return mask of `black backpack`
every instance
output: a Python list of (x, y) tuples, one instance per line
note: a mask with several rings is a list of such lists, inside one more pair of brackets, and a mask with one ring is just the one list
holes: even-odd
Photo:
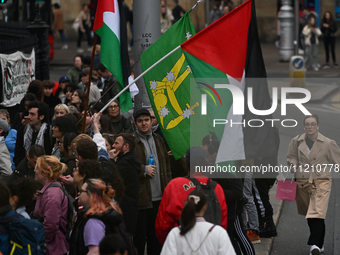
[(216, 225), (221, 225), (221, 220), (222, 214), (220, 205), (216, 194), (214, 190), (217, 184), (216, 182), (210, 179), (208, 179), (207, 183), (202, 185), (198, 180), (192, 177), (187, 178), (193, 182), (196, 187), (196, 189), (200, 190), (201, 192), (205, 194), (207, 201), (207, 209), (204, 214), (204, 219), (208, 222), (212, 223)]

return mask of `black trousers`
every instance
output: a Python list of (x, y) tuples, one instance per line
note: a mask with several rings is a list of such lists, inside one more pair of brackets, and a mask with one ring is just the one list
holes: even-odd
[[(89, 27), (85, 24), (83, 24), (84, 29), (87, 36), (87, 38), (88, 46), (91, 47), (92, 45), (91, 28)], [(78, 30), (78, 34), (77, 47), (79, 48), (81, 47), (81, 43), (82, 39), (84, 33), (79, 29)]]
[(329, 48), (330, 48), (332, 56), (333, 64), (336, 63), (335, 46), (335, 37), (334, 37), (328, 36), (330, 37), (324, 37), (324, 44), (326, 59), (326, 63), (329, 63)]
[(307, 218), (308, 225), (310, 229), (310, 234), (309, 239), (307, 244), (310, 245), (315, 245), (319, 247), (320, 249), (322, 248), (324, 244), (325, 230), (325, 223), (324, 219), (316, 218)]
[(147, 255), (158, 255), (161, 253), (162, 245), (158, 240), (155, 233), (155, 222), (157, 215), (159, 206), (161, 201), (152, 201), (153, 208), (149, 209), (140, 210), (138, 211), (137, 224), (134, 241), (135, 246), (139, 254), (144, 254), (145, 248), (145, 244), (147, 241)]
[[(276, 179), (274, 178), (265, 178), (261, 179), (257, 178), (255, 180), (256, 186), (260, 195), (260, 198), (263, 204), (259, 204), (257, 199), (256, 198), (254, 199), (258, 214), (259, 219), (259, 223), (262, 223), (270, 219), (273, 215), (273, 210), (272, 206), (270, 202), (269, 193), (270, 188), (274, 185)], [(265, 214), (261, 213), (264, 208)]]

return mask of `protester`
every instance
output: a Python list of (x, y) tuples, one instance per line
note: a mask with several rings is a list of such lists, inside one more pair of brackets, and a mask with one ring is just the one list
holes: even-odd
[(19, 214), (28, 219), (31, 219), (26, 211), (26, 206), (32, 203), (34, 196), (38, 190), (38, 186), (36, 181), (31, 177), (22, 177), (17, 180), (13, 180), (8, 182), (8, 187), (10, 190), (10, 200), (13, 211), (14, 210)]
[(38, 80), (34, 80), (32, 81), (31, 81), (28, 87), (27, 92), (27, 93), (31, 93), (35, 95), (38, 101), (44, 102), (44, 90), (43, 86), (42, 81)]
[(71, 105), (73, 105), (77, 108), (80, 113), (83, 111), (84, 111), (86, 99), (86, 95), (85, 92), (80, 89), (77, 89), (77, 90), (73, 92), (71, 99)]
[(79, 134), (78, 129), (75, 122), (74, 122), (70, 119), (66, 117), (62, 116), (63, 117), (56, 118), (53, 123), (54, 124), (52, 128), (52, 136), (56, 141), (56, 142), (52, 150), (51, 156), (52, 155), (53, 155), (60, 159), (59, 143), (64, 135), (64, 134), (69, 132)]
[(17, 135), (17, 142), (15, 150), (14, 162), (17, 166), (23, 158), (24, 159), (27, 154), (28, 150), (32, 145), (37, 144), (43, 146), (47, 154), (51, 153), (53, 147), (52, 134), (50, 127), (48, 123), (49, 117), (49, 109), (47, 105), (42, 102), (34, 101), (29, 104), (28, 109), (29, 113), (28, 117), (29, 119), (29, 124), (19, 129)]
[(326, 69), (330, 67), (329, 62), (329, 49), (330, 47), (334, 67), (338, 67), (338, 65), (336, 61), (335, 46), (335, 34), (337, 30), (337, 27), (336, 22), (333, 18), (331, 12), (327, 11), (326, 11), (322, 20), (321, 30), (324, 36), (324, 45), (326, 58), (326, 62), (323, 66), (323, 69)]
[[(190, 175), (190, 168), (193, 169), (195, 165), (206, 166), (207, 164), (207, 157), (203, 148), (195, 146), (189, 149), (186, 154), (183, 164), (185, 165), (187, 172), (187, 177), (180, 177), (172, 179), (165, 188), (158, 212), (155, 224), (156, 228), (156, 235), (159, 241), (163, 244), (171, 229), (178, 225), (181, 213), (190, 192), (197, 188), (192, 180), (195, 179), (203, 185), (208, 185), (205, 187), (212, 187), (212, 180), (201, 174), (197, 173)], [(220, 216), (218, 220), (223, 228), (227, 229), (227, 207), (223, 190), (219, 184), (217, 184), (213, 190), (218, 201), (218, 205), (220, 212)], [(217, 208), (208, 208), (212, 211)]]
[[(310, 230), (310, 234), (307, 245), (311, 245), (310, 254), (318, 254), (324, 251), (325, 225), (325, 221), (332, 184), (332, 172), (330, 167), (336, 165), (340, 165), (340, 150), (335, 141), (328, 138), (319, 133), (319, 118), (315, 113), (304, 118), (304, 125), (305, 133), (294, 137), (291, 141), (288, 149), (287, 160), (291, 165), (291, 169), (295, 172), (295, 176), (297, 184), (296, 201), (298, 213), (305, 216)], [(311, 169), (321, 164), (325, 169), (322, 171), (312, 171)]]
[(121, 133), (116, 136), (114, 143), (112, 147), (113, 150), (110, 150), (110, 156), (111, 160), (114, 164), (118, 170), (124, 181), (125, 191), (125, 195), (120, 203), (120, 207), (123, 213), (125, 226), (128, 233), (133, 237), (135, 233), (137, 221), (138, 206), (139, 188), (139, 176), (141, 172), (141, 164), (136, 155), (134, 151), (135, 145), (135, 139), (133, 135), (125, 133)]
[(28, 117), (28, 107), (29, 103), (33, 101), (37, 101), (37, 100), (36, 96), (32, 93), (30, 93), (28, 92), (23, 98), (20, 104), (21, 107), (22, 105), (22, 109), (15, 115), (12, 125), (13, 123), (12, 128), (16, 130), (17, 130), (21, 127), (27, 124), (28, 124), (29, 121), (27, 117)]
[(115, 141), (115, 136), (112, 134), (103, 133), (103, 138), (105, 139), (106, 149), (109, 153), (112, 149), (112, 147)]
[(67, 75), (70, 79), (72, 84), (73, 83), (78, 84), (80, 80), (80, 76), (82, 68), (82, 58), (84, 58), (80, 55), (76, 55), (74, 58), (74, 67), (73, 67), (68, 71)]
[(24, 217), (19, 214), (13, 210), (9, 200), (10, 196), (10, 191), (7, 186), (6, 183), (0, 180), (0, 223), (1, 221), (0, 228), (0, 253), (3, 254), (10, 254), (9, 245), (9, 233), (8, 224), (19, 218), (23, 218)]
[(17, 180), (22, 177), (35, 177), (34, 169), (36, 164), (37, 158), (41, 156), (46, 155), (44, 148), (40, 145), (34, 144), (36, 145), (31, 146), (28, 151), (26, 156), (16, 167), (9, 180), (10, 182), (12, 179)]
[[(149, 255), (159, 254), (162, 246), (158, 240), (155, 233), (155, 222), (158, 210), (165, 187), (171, 181), (171, 173), (170, 164), (166, 148), (163, 139), (151, 131), (151, 117), (150, 112), (146, 109), (141, 109), (136, 111), (134, 118), (137, 129), (135, 133), (136, 141), (135, 152), (142, 165), (142, 170), (139, 179), (140, 183), (139, 192), (139, 206), (137, 224), (134, 242), (139, 254), (143, 254), (147, 240), (147, 250)], [(149, 165), (148, 160), (152, 153), (154, 160), (154, 165)]]
[(49, 80), (45, 80), (41, 83), (43, 84), (44, 92), (44, 101), (49, 107), (50, 112), (49, 117), (50, 115), (50, 120), (51, 122), (53, 115), (54, 117), (54, 108), (59, 104), (61, 104), (61, 102), (59, 98), (53, 95), (53, 89), (55, 86), (54, 82)]
[(103, 93), (102, 91), (103, 96), (101, 100), (101, 102), (105, 104), (110, 100), (117, 95), (119, 91), (118, 87), (118, 83), (116, 79), (106, 67), (101, 63), (100, 62), (96, 68), (96, 69), (100, 77), (102, 78), (103, 82)]
[(55, 96), (59, 98), (64, 105), (66, 98), (66, 93), (65, 95), (66, 90), (65, 90), (67, 83), (68, 85), (71, 81), (70, 78), (66, 76), (61, 76), (59, 80), (59, 85), (55, 93)]
[[(84, 86), (86, 92), (88, 88), (90, 88), (89, 97), (88, 103), (96, 102), (100, 100), (101, 96), (100, 92), (96, 84), (95, 84), (97, 80), (97, 77), (96, 77), (92, 74), (91, 80), (89, 77), (90, 69), (91, 68), (87, 67), (83, 69), (81, 73), (81, 81)], [(90, 86), (87, 84), (90, 83)]]
[(81, 44), (82, 38), (84, 33), (86, 33), (88, 46), (88, 51), (91, 51), (92, 44), (91, 27), (91, 22), (89, 8), (87, 4), (83, 4), (83, 8), (81, 12), (79, 13), (77, 17), (79, 20), (78, 38), (77, 43), (78, 50), (77, 51), (78, 53), (82, 53), (85, 51), (81, 48)]
[(72, 140), (76, 137), (77, 137), (77, 133), (71, 133), (65, 133), (63, 137), (59, 143), (59, 149), (61, 156), (61, 162), (66, 164), (68, 169), (67, 170), (65, 173), (66, 177), (68, 175), (73, 175), (73, 171), (76, 167), (76, 160), (75, 153), (73, 152), (71, 144), (72, 144)]
[(118, 100), (116, 99), (109, 105), (108, 110), (108, 116), (110, 120), (113, 125), (114, 130), (116, 134), (123, 133), (133, 133), (133, 128), (130, 120), (129, 120), (122, 115), (121, 116), (120, 109), (120, 104)]
[[(66, 230), (68, 203), (68, 197), (66, 196), (61, 188), (61, 184), (57, 180), (66, 170), (66, 165), (62, 163), (54, 156), (42, 156), (37, 159), (37, 163), (35, 169), (35, 180), (45, 186), (39, 191), (34, 212), (34, 218), (38, 219), (43, 223), (45, 231), (46, 249), (46, 255), (63, 255), (69, 251), (69, 245), (65, 236)], [(59, 187), (55, 187), (50, 185), (58, 185)]]
[(318, 47), (319, 41), (318, 37), (322, 34), (319, 28), (317, 27), (316, 20), (314, 17), (310, 17), (308, 25), (305, 26), (303, 30), (303, 34), (305, 37), (305, 64), (306, 68), (309, 68), (310, 60), (312, 60), (312, 67), (314, 71), (319, 71), (318, 52), (319, 52)]
[(0, 119), (1, 119), (5, 120), (8, 124), (8, 132), (9, 132), (5, 139), (5, 143), (10, 154), (11, 161), (12, 167), (12, 171), (16, 170), (15, 169), (15, 165), (13, 161), (15, 149), (15, 147), (17, 136), (17, 130), (13, 129), (11, 129), (10, 124), (10, 115), (8, 111), (4, 109), (0, 109)]
[(11, 164), (11, 160), (9, 152), (5, 143), (5, 139), (8, 133), (8, 129), (9, 129), (8, 123), (4, 120), (0, 118), (0, 166), (0, 180), (7, 180), (12, 173)]
[(53, 6), (53, 30), (57, 30), (59, 33), (63, 43), (62, 50), (66, 50), (68, 49), (68, 45), (67, 45), (65, 36), (64, 31), (65, 26), (63, 18), (63, 14), (58, 3), (54, 3)]
[(54, 115), (52, 119), (53, 122), (54, 120), (54, 119), (65, 115), (70, 112), (69, 107), (68, 109), (67, 105), (63, 104), (57, 104), (59, 105), (55, 106), (54, 111)]
[(71, 244), (69, 255), (84, 254), (98, 254), (100, 241), (104, 238), (105, 235), (114, 232), (114, 229), (119, 226), (122, 221), (122, 216), (120, 208), (112, 202), (111, 197), (113, 197), (115, 192), (111, 187), (107, 187), (103, 181), (99, 179), (88, 179), (82, 186), (80, 190), (79, 202), (83, 205), (84, 208), (78, 216), (72, 232), (70, 244)]
[(77, 85), (74, 83), (70, 83), (65, 86), (65, 92), (66, 98), (64, 103), (69, 106), (72, 98), (72, 94), (78, 89), (79, 89)]
[(203, 193), (197, 190), (193, 190), (189, 195), (180, 217), (180, 227), (176, 227), (170, 231), (165, 242), (161, 253), (162, 255), (173, 254), (191, 254), (194, 252), (197, 254), (224, 254), (229, 255), (236, 254), (228, 236), (225, 230), (221, 227), (205, 221), (203, 216), (207, 208), (207, 198)]

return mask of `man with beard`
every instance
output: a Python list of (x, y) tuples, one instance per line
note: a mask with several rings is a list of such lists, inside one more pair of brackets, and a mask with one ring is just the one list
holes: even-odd
[(139, 190), (139, 175), (141, 171), (141, 164), (134, 152), (135, 144), (135, 139), (132, 134), (125, 133), (121, 133), (116, 136), (115, 141), (110, 152), (111, 161), (114, 163), (124, 181), (125, 190), (125, 194), (120, 205), (121, 209), (122, 209), (127, 232), (132, 236), (134, 236), (137, 223), (138, 204)]

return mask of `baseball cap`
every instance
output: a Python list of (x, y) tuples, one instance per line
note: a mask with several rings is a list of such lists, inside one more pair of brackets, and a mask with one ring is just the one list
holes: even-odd
[(0, 129), (1, 129), (5, 132), (7, 132), (9, 127), (7, 122), (5, 120), (1, 119), (0, 120)]
[(134, 119), (135, 121), (137, 117), (141, 115), (146, 115), (151, 117), (151, 115), (149, 111), (150, 110), (145, 109), (147, 108), (144, 108), (137, 110), (134, 115)]
[(66, 76), (62, 76), (61, 78), (60, 76), (59, 83), (63, 83), (63, 82), (67, 81), (71, 82), (70, 78)]

